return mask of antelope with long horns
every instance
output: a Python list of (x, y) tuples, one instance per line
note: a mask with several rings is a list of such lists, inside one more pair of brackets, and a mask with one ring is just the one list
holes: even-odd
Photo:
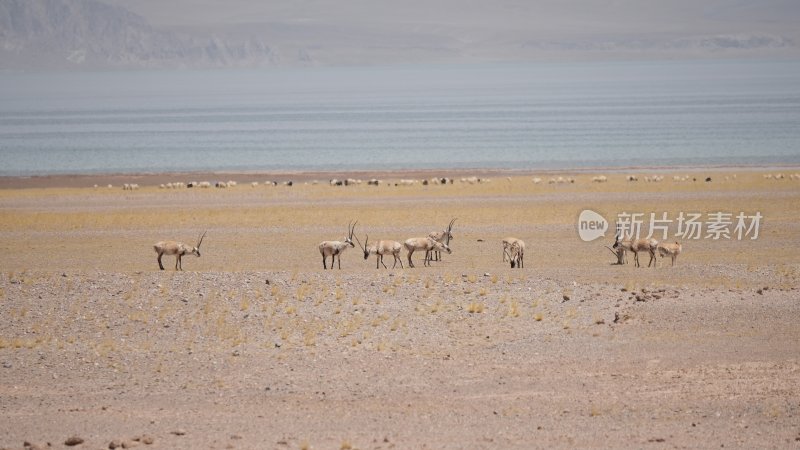
[(164, 267), (162, 263), (162, 255), (176, 255), (176, 261), (175, 270), (182, 270), (182, 256), (190, 254), (193, 254), (200, 258), (200, 250), (199, 250), (206, 232), (204, 232), (200, 237), (196, 246), (192, 247), (181, 242), (173, 241), (160, 241), (154, 245), (154, 249), (158, 255), (157, 259), (160, 270), (164, 270)]
[[(379, 269), (379, 264), (381, 264), (388, 269), (383, 260), (384, 255), (391, 254), (394, 258), (393, 270), (399, 260), (402, 269), (404, 266), (400, 254), (402, 246), (399, 242), (388, 240), (380, 240), (372, 245), (368, 245), (368, 235), (366, 235), (365, 243), (362, 247), (364, 254), (364, 259), (367, 260), (370, 254), (376, 254), (376, 269)], [(357, 236), (356, 239), (358, 241)]]
[(510, 262), (511, 268), (524, 268), (524, 253), (525, 245), (524, 241), (517, 239), (510, 246), (508, 253), (508, 257)]
[(447, 244), (437, 241), (429, 237), (422, 237), (418, 238), (411, 238), (407, 240), (403, 244), (407, 251), (408, 261), (409, 267), (413, 268), (415, 267), (412, 260), (412, 254), (417, 250), (421, 250), (425, 251), (424, 266), (429, 266), (430, 258), (432, 250), (444, 251), (451, 255), (452, 251)]
[(616, 263), (613, 265), (622, 265), (626, 263), (625, 255), (627, 250), (629, 250), (631, 242), (630, 239), (624, 239), (620, 240), (620, 238), (616, 236), (613, 248), (606, 245), (605, 248), (612, 252), (617, 259)]
[(613, 248), (606, 245), (605, 247), (614, 254), (617, 259), (616, 265), (621, 265), (626, 264), (626, 252), (630, 249), (631, 239), (629, 238), (623, 238), (622, 233), (622, 229), (619, 223), (615, 222), (615, 243), (613, 244)]
[(502, 240), (503, 250), (503, 262), (505, 262), (509, 260), (509, 251), (511, 247), (515, 242), (519, 241), (519, 239), (512, 237), (507, 237)]
[[(451, 234), (453, 224), (457, 218), (453, 218), (450, 222), (446, 230), (442, 231), (437, 231), (429, 233), (428, 237), (445, 244), (448, 246), (451, 239), (453, 239), (452, 232)], [(438, 250), (433, 250), (433, 252), (431, 260), (436, 261), (441, 261), (441, 252)]]
[(352, 240), (354, 235), (354, 229), (357, 222), (353, 223), (351, 221), (348, 225), (348, 235), (344, 237), (344, 241), (324, 241), (319, 244), (318, 247), (323, 259), (323, 268), (327, 270), (326, 260), (329, 255), (331, 258), (331, 269), (333, 269), (334, 263), (338, 255), (338, 266), (341, 270), (341, 254), (349, 247), (356, 247)]

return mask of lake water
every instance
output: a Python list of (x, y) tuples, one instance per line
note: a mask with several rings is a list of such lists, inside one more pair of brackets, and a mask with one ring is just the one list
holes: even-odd
[(201, 171), (347, 170), (445, 168), (563, 168), (722, 164), (800, 164), (800, 61), (669, 61), (665, 62), (613, 62), (395, 66), (217, 71), (158, 71), (70, 73), (0, 73), (0, 175)]

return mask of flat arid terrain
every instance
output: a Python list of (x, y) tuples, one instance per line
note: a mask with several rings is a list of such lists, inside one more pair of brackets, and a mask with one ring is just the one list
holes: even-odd
[[(250, 174), (0, 179), (0, 448), (163, 448), (207, 449), (606, 448), (800, 448), (800, 180), (790, 176), (800, 169), (715, 168), (706, 170), (555, 173), (476, 173), (485, 183), (460, 182), (466, 173), (437, 174), (457, 178), (451, 185), (395, 185), (399, 180), (428, 174), (360, 174), (362, 185), (329, 186), (330, 174), (261, 175)], [(611, 221), (623, 214), (641, 213), (646, 232), (652, 212), (667, 225), (668, 240), (683, 243), (674, 268), (666, 257), (649, 269), (646, 252), (639, 255), (643, 267), (612, 264), (613, 228), (597, 241), (585, 242), (578, 237), (578, 215), (589, 208)], [(425, 268), (420, 251), (413, 255), (415, 268), (401, 267), (377, 268), (374, 254), (366, 262), (358, 243), (341, 255), (341, 269), (323, 270), (318, 242), (343, 239), (352, 220), (359, 241), (404, 240), (444, 229), (454, 217), (452, 252)], [(153, 244), (172, 238), (193, 246), (205, 231), (199, 257), (183, 256), (183, 271), (174, 271), (175, 256), (163, 256), (165, 271), (159, 271)], [(509, 235), (526, 241), (524, 269), (513, 269), (504, 261), (501, 240)], [(235, 187), (162, 189), (157, 185), (169, 182), (237, 180)], [(676, 237), (679, 217), (699, 216), (699, 238)], [(762, 217), (756, 227), (736, 228), (739, 214)], [(384, 180), (380, 186), (366, 185), (372, 175)], [(122, 190), (122, 183), (139, 183), (139, 190)], [(644, 181), (653, 174), (665, 177), (661, 182)], [(273, 179), (294, 184), (264, 185)], [(591, 181), (606, 174), (608, 182)]]

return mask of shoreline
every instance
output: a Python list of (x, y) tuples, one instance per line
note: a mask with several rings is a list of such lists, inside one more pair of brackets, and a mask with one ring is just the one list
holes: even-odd
[(323, 182), (334, 178), (379, 179), (391, 179), (410, 178), (421, 179), (437, 177), (458, 178), (475, 176), (484, 178), (488, 177), (525, 176), (560, 174), (592, 174), (633, 172), (664, 173), (685, 173), (734, 171), (741, 172), (784, 170), (785, 171), (800, 170), (800, 166), (792, 164), (780, 165), (775, 164), (763, 165), (722, 165), (683, 166), (636, 166), (615, 167), (602, 166), (577, 168), (547, 169), (442, 168), (438, 169), (361, 170), (343, 171), (222, 171), (173, 172), (155, 173), (103, 173), (81, 174), (15, 175), (0, 176), (0, 189), (61, 188), (75, 188), (111, 185), (115, 187), (126, 183), (135, 183), (145, 186), (156, 186), (171, 182), (208, 181), (212, 182), (232, 180), (241, 183), (275, 181), (279, 183), (288, 181), (305, 182), (316, 180)]

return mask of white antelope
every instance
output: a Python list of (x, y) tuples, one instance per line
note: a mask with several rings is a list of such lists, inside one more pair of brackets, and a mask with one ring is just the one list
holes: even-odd
[(671, 243), (662, 243), (658, 244), (657, 249), (661, 259), (668, 255), (671, 257), (672, 266), (674, 266), (677, 256), (681, 253), (682, 249), (682, 245), (676, 241), (677, 242)]
[(509, 253), (511, 247), (515, 242), (519, 241), (519, 239), (512, 237), (507, 237), (502, 240), (503, 250), (503, 262), (504, 262), (508, 261)]
[(424, 266), (429, 266), (430, 256), (432, 250), (442, 250), (450, 254), (452, 253), (451, 249), (445, 243), (439, 242), (429, 237), (422, 237), (418, 238), (411, 238), (406, 240), (403, 244), (408, 253), (408, 264), (411, 268), (415, 267), (412, 260), (412, 254), (417, 250), (425, 250)]
[(364, 255), (364, 259), (367, 260), (370, 254), (376, 254), (376, 269), (379, 269), (379, 264), (381, 264), (388, 269), (383, 260), (384, 255), (391, 254), (394, 258), (393, 270), (399, 260), (402, 269), (404, 268), (400, 254), (402, 246), (399, 242), (388, 240), (380, 240), (376, 243), (372, 245), (368, 245), (368, 235), (366, 235), (365, 243), (362, 248)]
[(523, 240), (516, 239), (511, 245), (508, 253), (511, 268), (524, 268), (524, 254), (525, 244)]
[[(452, 226), (456, 219), (457, 218), (453, 218), (449, 224), (446, 230), (442, 231), (437, 231), (429, 233), (428, 237), (445, 244), (448, 246), (451, 239), (453, 239), (452, 232)], [(438, 250), (433, 250), (433, 252), (431, 260), (436, 261), (441, 261), (441, 252)]]
[(348, 223), (348, 235), (344, 237), (344, 241), (324, 241), (319, 244), (318, 247), (323, 259), (323, 265), (324, 269), (327, 269), (326, 260), (329, 255), (331, 258), (331, 269), (333, 269), (334, 263), (338, 255), (338, 266), (341, 270), (341, 254), (349, 247), (356, 247), (352, 240), (353, 238), (356, 223)]
[(154, 249), (158, 255), (157, 259), (160, 270), (164, 270), (164, 267), (162, 263), (162, 255), (176, 255), (176, 261), (175, 270), (183, 270), (181, 259), (183, 255), (193, 254), (200, 258), (200, 250), (199, 250), (206, 232), (204, 232), (200, 237), (196, 246), (192, 247), (181, 242), (173, 241), (162, 241), (155, 244)]
[(645, 250), (650, 256), (648, 267), (653, 264), (656, 259), (655, 253), (658, 245), (658, 241), (652, 238), (646, 238), (634, 239), (629, 237), (623, 238), (618, 234), (617, 234), (613, 249), (618, 252), (622, 249), (632, 252), (634, 255), (635, 266), (640, 267), (638, 256), (638, 253)]

